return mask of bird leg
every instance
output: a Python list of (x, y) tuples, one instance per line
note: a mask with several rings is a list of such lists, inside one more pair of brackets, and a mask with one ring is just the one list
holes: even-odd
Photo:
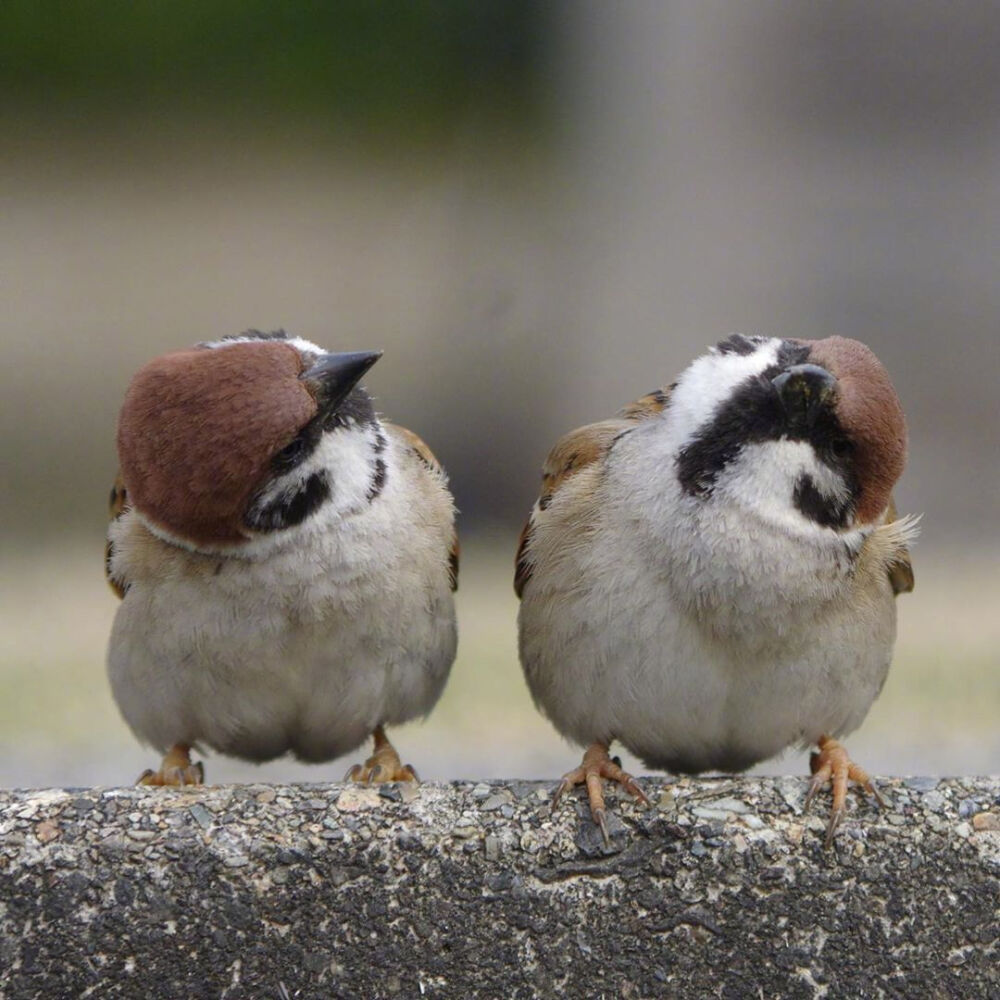
[(576, 785), (586, 783), (591, 813), (594, 822), (600, 827), (605, 844), (610, 845), (610, 836), (608, 830), (602, 778), (619, 783), (633, 796), (648, 806), (650, 801), (633, 777), (622, 769), (618, 763), (610, 758), (607, 743), (594, 742), (586, 749), (581, 766), (565, 774), (553, 796), (552, 809), (556, 807), (563, 794)]
[(386, 736), (383, 726), (379, 725), (373, 732), (374, 747), (373, 753), (362, 765), (356, 764), (349, 769), (344, 780), (366, 784), (399, 781), (419, 781), (416, 773), (411, 765), (403, 765), (397, 752)]
[(150, 786), (175, 786), (202, 785), (204, 781), (204, 768), (201, 762), (192, 763), (190, 756), (190, 746), (183, 744), (174, 744), (164, 756), (159, 770), (155, 772), (149, 768), (141, 774), (136, 784)]
[(810, 756), (810, 768), (813, 776), (810, 782), (802, 812), (807, 812), (817, 791), (829, 781), (832, 785), (833, 798), (831, 814), (824, 843), (824, 849), (829, 848), (835, 832), (844, 816), (848, 781), (853, 781), (874, 797), (880, 808), (885, 808), (886, 803), (866, 771), (852, 761), (844, 747), (838, 741), (824, 734), (817, 742), (819, 750)]

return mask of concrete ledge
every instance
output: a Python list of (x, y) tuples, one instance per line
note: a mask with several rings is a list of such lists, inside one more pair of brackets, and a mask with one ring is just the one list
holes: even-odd
[(610, 850), (604, 848), (578, 797), (549, 812), (550, 785), (531, 782), (430, 784), (372, 789), (338, 785), (234, 786), (178, 791), (133, 788), (0, 792), (0, 997), (357, 997), (712, 996), (735, 997), (1000, 997), (1000, 777), (945, 780), (918, 778), (883, 782), (892, 804), (885, 815), (855, 798), (832, 851), (821, 850), (825, 816), (801, 817), (805, 779), (644, 780), (655, 807), (648, 812), (620, 802)]

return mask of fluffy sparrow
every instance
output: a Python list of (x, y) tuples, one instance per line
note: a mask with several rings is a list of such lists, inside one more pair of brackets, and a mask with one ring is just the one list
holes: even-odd
[(453, 502), (441, 467), (419, 437), (380, 418), (359, 381), (380, 356), (379, 352), (329, 353), (302, 339), (252, 331), (155, 358), (135, 375), (127, 391), (118, 426), (119, 479), (112, 493), (107, 553), (107, 577), (122, 599), (109, 641), (108, 668), (115, 701), (136, 736), (165, 755), (161, 767), (139, 778), (148, 785), (199, 783), (204, 774), (189, 752), (200, 747), (259, 762), (290, 752), (306, 762), (326, 761), (355, 749), (373, 734), (374, 755), (348, 774), (357, 780), (415, 779), (412, 768), (402, 765), (382, 728), (429, 713), (443, 688), (457, 649), (454, 605), (457, 565)]
[(889, 667), (896, 628), (895, 595), (914, 586), (907, 546), (916, 533), (914, 518), (897, 519), (890, 495), (905, 462), (906, 432), (902, 408), (883, 365), (865, 345), (840, 337), (809, 341), (735, 335), (693, 362), (674, 384), (626, 407), (618, 417), (575, 430), (558, 441), (544, 467), (542, 491), (521, 536), (516, 568), (521, 662), (535, 702), (562, 734), (586, 749), (582, 765), (565, 776), (556, 794), (585, 781), (594, 818), (608, 837), (601, 779), (612, 779), (643, 800), (641, 788), (607, 754), (616, 739), (650, 766), (676, 772), (739, 771), (795, 745), (817, 745), (807, 802), (832, 779), (833, 802), (827, 845), (843, 815), (848, 778), (878, 796), (866, 773), (852, 763), (837, 738), (859, 726), (882, 687)]

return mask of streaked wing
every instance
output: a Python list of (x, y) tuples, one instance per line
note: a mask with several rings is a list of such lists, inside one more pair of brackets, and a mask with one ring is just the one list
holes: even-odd
[(515, 566), (514, 588), (517, 596), (521, 596), (532, 575), (531, 540), (535, 526), (542, 522), (553, 498), (564, 484), (583, 469), (603, 460), (618, 436), (640, 422), (660, 414), (666, 406), (669, 398), (669, 389), (658, 389), (623, 407), (617, 418), (598, 422), (578, 428), (560, 438), (549, 454), (543, 466), (541, 492), (520, 534)]
[[(896, 560), (888, 567), (888, 574), (895, 595), (912, 592), (914, 588), (915, 580), (911, 557), (908, 549), (904, 547), (898, 552)], [(895, 503), (894, 498), (890, 498), (887, 519), (887, 524), (899, 520), (899, 515)]]
[[(120, 471), (119, 471), (112, 486), (109, 499), (109, 521), (116, 521), (128, 508), (129, 504), (126, 489)], [(112, 576), (111, 565), (113, 550), (111, 540), (107, 539), (105, 549), (105, 573), (107, 581), (114, 592), (119, 598), (123, 598), (128, 588), (128, 582)]]
[[(445, 470), (426, 443), (414, 432), (397, 424), (386, 423), (385, 426), (388, 433), (397, 437), (419, 461), (426, 468), (437, 477), (446, 482), (447, 478)], [(452, 591), (457, 590), (458, 582), (460, 548), (457, 532), (453, 532), (448, 557), (448, 562)]]

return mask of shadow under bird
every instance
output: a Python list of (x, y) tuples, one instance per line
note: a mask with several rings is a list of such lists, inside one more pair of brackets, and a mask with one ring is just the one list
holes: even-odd
[(522, 533), (516, 567), (520, 659), (535, 702), (561, 733), (586, 749), (581, 766), (564, 777), (554, 799), (576, 784), (586, 783), (593, 818), (608, 839), (603, 780), (613, 780), (644, 801), (641, 787), (608, 754), (615, 739), (650, 766), (675, 772), (740, 771), (795, 745), (816, 747), (806, 804), (830, 781), (834, 798), (826, 839), (828, 846), (843, 815), (849, 778), (882, 801), (866, 773), (851, 761), (838, 738), (859, 726), (885, 683), (896, 630), (895, 595), (914, 587), (908, 547), (917, 532), (915, 518), (897, 518), (891, 492), (905, 466), (906, 432), (903, 410), (884, 367), (864, 344), (838, 336), (816, 341), (733, 335), (693, 362), (674, 384), (639, 399), (611, 419), (577, 429), (558, 441), (544, 465), (541, 494)]
[(348, 774), (359, 781), (415, 779), (413, 768), (402, 765), (383, 728), (429, 713), (442, 691), (457, 650), (454, 600), (458, 566), (453, 503), (443, 470), (418, 436), (381, 418), (359, 382), (380, 356), (380, 352), (328, 353), (307, 341), (283, 334), (250, 331), (155, 358), (135, 375), (127, 391), (118, 426), (119, 477), (112, 492), (106, 563), (109, 582), (122, 599), (109, 639), (108, 668), (114, 699), (135, 735), (164, 755), (160, 769), (143, 774), (141, 783), (173, 785), (202, 782), (202, 765), (191, 761), (193, 747), (260, 762), (288, 753), (310, 763), (334, 759), (374, 736), (374, 754)]

